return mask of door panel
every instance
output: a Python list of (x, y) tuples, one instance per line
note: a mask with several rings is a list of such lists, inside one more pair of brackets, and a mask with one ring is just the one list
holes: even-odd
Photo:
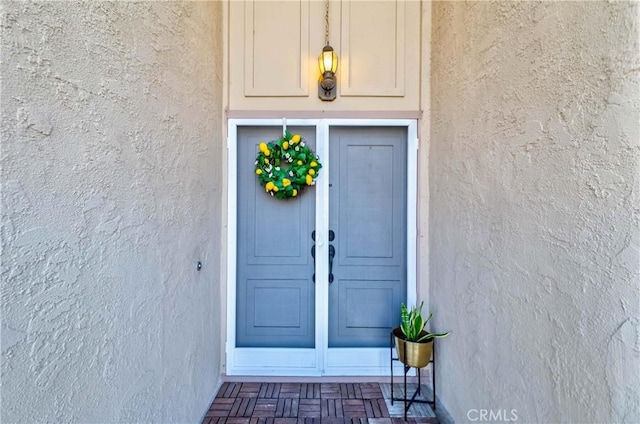
[[(238, 127), (237, 173), (238, 177), (237, 212), (238, 218), (237, 250), (236, 347), (268, 347), (313, 348), (315, 339), (315, 288), (312, 278), (314, 266), (311, 250), (313, 243), (311, 236), (315, 220), (315, 195), (313, 187), (307, 187), (301, 195), (295, 198), (279, 200), (266, 193), (254, 173), (254, 164), (260, 142), (266, 142), (279, 138), (283, 127)], [(311, 148), (315, 150), (315, 128), (289, 128), (292, 132), (301, 134)]]
[(329, 196), (329, 228), (335, 232), (334, 246), (336, 251), (333, 267), (334, 281), (329, 287), (329, 347), (386, 347), (389, 343), (389, 332), (399, 323), (400, 303), (406, 300), (406, 181), (407, 145), (406, 128), (396, 127), (335, 127), (330, 129), (329, 144), (331, 170)]
[(277, 336), (295, 335), (304, 336), (309, 330), (306, 318), (306, 311), (315, 306), (308, 303), (309, 293), (308, 281), (304, 280), (262, 279), (260, 280), (247, 280), (247, 316), (248, 322), (247, 333), (251, 336), (258, 336), (262, 335)]
[[(302, 234), (309, 235), (313, 224), (308, 222), (309, 209), (312, 205), (306, 199), (309, 190), (305, 190), (299, 198), (293, 199), (276, 199), (266, 193), (253, 172), (253, 165), (257, 149), (252, 157), (245, 160), (252, 165), (247, 174), (253, 176), (254, 184), (252, 191), (254, 198), (248, 202), (250, 216), (247, 224), (250, 228), (247, 234), (248, 249), (245, 251), (247, 263), (252, 264), (279, 265), (304, 265), (309, 263), (309, 252), (304, 250), (310, 237), (297, 237)], [(259, 211), (259, 213), (251, 213), (251, 211)]]

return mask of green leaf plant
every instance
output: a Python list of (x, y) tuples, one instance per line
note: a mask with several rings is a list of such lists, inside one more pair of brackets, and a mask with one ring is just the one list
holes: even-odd
[(418, 308), (412, 306), (410, 312), (404, 303), (401, 304), (401, 325), (400, 327), (407, 341), (414, 342), (427, 342), (434, 338), (442, 338), (448, 336), (451, 332), (439, 333), (430, 333), (420, 336), (422, 331), (433, 315), (433, 313), (430, 314), (426, 321), (422, 318), (422, 313), (423, 301)]

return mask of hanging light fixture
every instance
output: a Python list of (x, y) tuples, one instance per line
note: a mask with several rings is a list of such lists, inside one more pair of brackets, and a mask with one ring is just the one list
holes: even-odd
[(325, 45), (318, 59), (318, 63), (320, 72), (320, 78), (318, 84), (318, 95), (321, 100), (326, 101), (331, 101), (335, 99), (337, 91), (336, 77), (336, 73), (338, 65), (338, 56), (330, 45), (329, 42), (329, 0), (326, 1), (325, 22)]

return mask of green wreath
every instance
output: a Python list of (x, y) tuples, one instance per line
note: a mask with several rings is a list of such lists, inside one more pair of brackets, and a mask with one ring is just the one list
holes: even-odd
[(301, 193), (306, 186), (313, 185), (322, 166), (317, 155), (311, 151), (298, 134), (294, 135), (286, 130), (284, 135), (281, 139), (272, 141), (268, 143), (261, 142), (255, 164), (255, 171), (261, 184), (267, 192), (279, 199), (295, 197)]

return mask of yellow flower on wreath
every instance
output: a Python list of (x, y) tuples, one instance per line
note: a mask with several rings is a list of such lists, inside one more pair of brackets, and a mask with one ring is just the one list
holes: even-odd
[(313, 177), (312, 176), (308, 174), (306, 177), (306, 183), (307, 185), (311, 185), (313, 181)]
[(296, 134), (295, 136), (294, 134), (291, 140), (291, 141), (293, 144), (297, 144), (300, 140), (301, 139), (300, 135)]
[(309, 169), (308, 174), (312, 176), (315, 175), (315, 170), (313, 169)]
[(289, 179), (285, 178), (282, 181), (282, 183), (284, 187), (289, 187), (287, 186), (291, 185), (291, 181)]
[(266, 191), (270, 191), (274, 189), (275, 185), (273, 182), (270, 181), (266, 183), (265, 187)]

